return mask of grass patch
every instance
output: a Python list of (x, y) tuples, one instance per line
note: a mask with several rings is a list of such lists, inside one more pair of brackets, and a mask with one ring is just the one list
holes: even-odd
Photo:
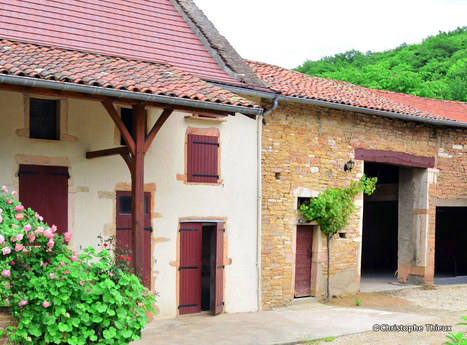
[(322, 343), (323, 342), (331, 342), (336, 338), (334, 337), (327, 337), (323, 338), (314, 340), (305, 340), (304, 339), (303, 344), (308, 345), (317, 345)]

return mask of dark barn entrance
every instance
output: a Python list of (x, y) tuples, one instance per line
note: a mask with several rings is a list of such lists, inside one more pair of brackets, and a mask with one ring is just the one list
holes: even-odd
[(436, 207), (436, 224), (435, 247), (435, 283), (440, 284), (448, 284), (467, 283), (467, 251), (466, 247), (467, 241), (467, 227), (466, 223), (467, 211), (467, 207)]
[(387, 164), (377, 163), (365, 162), (364, 169), (365, 174), (370, 177), (377, 177), (378, 179), (376, 190), (371, 196), (364, 195), (362, 246), (362, 254), (361, 269), (362, 279), (369, 278), (388, 280), (396, 280), (398, 249), (398, 199), (399, 177), (399, 167)]

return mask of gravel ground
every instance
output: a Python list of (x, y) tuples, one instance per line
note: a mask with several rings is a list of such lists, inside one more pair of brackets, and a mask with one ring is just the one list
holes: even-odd
[(429, 332), (425, 324), (429, 324), (444, 326), (451, 326), (454, 333), (461, 331), (467, 332), (467, 326), (455, 325), (462, 321), (461, 316), (467, 316), (467, 285), (457, 285), (455, 286), (441, 286), (399, 290), (397, 291), (373, 293), (362, 293), (355, 296), (333, 299), (329, 304), (338, 306), (355, 307), (355, 301), (357, 297), (361, 302), (360, 308), (364, 308), (422, 314), (429, 318), (429, 322), (420, 322), (415, 325), (424, 327), (422, 332), (378, 332), (372, 331), (335, 338), (333, 341), (327, 342), (322, 341), (317, 343), (309, 342), (307, 344), (334, 345), (342, 344), (349, 345), (440, 345), (447, 341), (446, 335), (449, 333), (445, 331)]

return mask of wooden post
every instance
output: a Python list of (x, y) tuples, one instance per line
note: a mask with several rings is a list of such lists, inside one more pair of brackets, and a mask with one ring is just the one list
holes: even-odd
[(134, 260), (134, 267), (136, 275), (142, 279), (143, 277), (144, 253), (144, 162), (145, 148), (146, 126), (146, 117), (144, 104), (137, 104), (133, 106), (133, 127), (134, 131), (133, 136), (135, 144), (135, 154), (132, 158), (131, 163), (132, 197), (132, 217), (133, 239), (132, 248)]

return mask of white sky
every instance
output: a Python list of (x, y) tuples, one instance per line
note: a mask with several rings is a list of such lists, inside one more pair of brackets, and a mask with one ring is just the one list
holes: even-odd
[(442, 31), (451, 31), (458, 27), (467, 25), (467, 0), (319, 0), (193, 0), (201, 9), (233, 46), (242, 57), (290, 68), (296, 67), (308, 59), (313, 60), (354, 49), (365, 52), (370, 50), (376, 52), (394, 48), (403, 43), (420, 43), (422, 39)]

